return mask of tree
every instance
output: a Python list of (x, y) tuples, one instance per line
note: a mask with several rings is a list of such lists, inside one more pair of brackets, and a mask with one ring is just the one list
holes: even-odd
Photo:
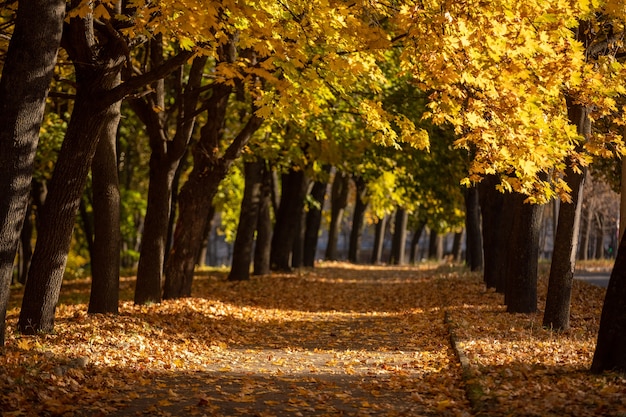
[[(117, 161), (116, 143), (118, 127), (121, 115), (121, 101), (110, 106), (104, 115), (106, 118), (98, 134), (97, 145), (91, 168), (92, 174), (94, 229), (93, 251), (91, 253), (91, 260), (92, 282), (88, 309), (88, 313), (118, 313), (121, 236), (120, 229), (120, 194)], [(119, 85), (119, 80), (112, 80), (112, 86)]]
[[(166, 96), (164, 80), (157, 81), (152, 92), (141, 99), (134, 99), (130, 101), (135, 112), (147, 127), (151, 151), (150, 162), (150, 178), (142, 244), (138, 267), (134, 301), (137, 305), (149, 302), (160, 302), (162, 295), (163, 275), (166, 253), (168, 249), (168, 234), (172, 212), (172, 201), (176, 176), (182, 159), (185, 154), (194, 129), (196, 107), (199, 100), (202, 77), (208, 58), (204, 56), (195, 57), (189, 72), (185, 86), (182, 77), (182, 66), (175, 81), (174, 103), (170, 112), (177, 111), (175, 118), (176, 122), (174, 135), (170, 138), (171, 129), (167, 124), (165, 104)], [(151, 43), (150, 52), (151, 61), (155, 67), (163, 62), (163, 41), (158, 37)]]
[(245, 190), (241, 205), (240, 217), (237, 229), (236, 238), (234, 243), (232, 264), (228, 279), (232, 281), (241, 280), (248, 280), (250, 275), (250, 267), (253, 255), (252, 253), (254, 240), (254, 234), (257, 228), (261, 201), (265, 161), (262, 160), (244, 161)]
[(298, 224), (301, 222), (304, 208), (305, 198), (308, 192), (309, 181), (304, 171), (299, 168), (294, 168), (282, 176), (282, 181), (280, 205), (276, 214), (276, 220), (272, 237), (270, 261), (271, 270), (276, 271), (291, 271), (291, 260), (293, 245), (296, 238), (296, 233), (299, 229)]
[[(80, 17), (81, 8), (75, 9), (66, 28), (64, 46), (73, 62), (76, 74), (76, 95), (73, 111), (52, 177), (46, 202), (41, 213), (41, 224), (23, 299), (18, 326), (21, 331), (28, 334), (51, 331), (54, 324), (54, 313), (60, 290), (64, 270), (71, 241), (75, 215), (78, 209), (101, 131), (107, 125), (112, 107), (133, 91), (164, 76), (191, 57), (192, 53), (182, 53), (149, 73), (131, 77), (119, 86), (119, 74), (127, 56), (128, 46), (124, 38), (111, 30), (114, 26), (103, 28), (96, 19), (110, 16), (109, 11), (100, 9), (98, 15), (91, 14), (95, 11), (92, 4), (86, 3), (87, 11), (85, 17)], [(117, 20), (111, 24), (123, 24)]]
[(33, 164), (39, 136), (39, 128), (43, 120), (45, 103), (61, 40), (63, 20), (65, 16), (65, 1), (39, 1), (25, 0), (19, 2), (15, 27), (5, 59), (0, 82), (0, 151), (0, 222), (0, 347), (4, 346), (5, 332), (5, 318), (13, 267), (17, 245), (27, 207), (33, 170)]
[(352, 227), (350, 235), (350, 240), (348, 254), (348, 260), (354, 263), (358, 263), (359, 259), (362, 231), (363, 229), (365, 212), (367, 208), (366, 194), (367, 190), (365, 181), (362, 177), (357, 175), (352, 177), (355, 184), (356, 191), (355, 198), (355, 203), (353, 213)]
[(610, 278), (606, 294), (601, 316), (596, 348), (590, 370), (596, 374), (608, 370), (626, 371), (626, 355), (624, 355), (626, 343), (626, 273), (626, 239), (625, 233), (620, 242), (614, 266)]
[(332, 261), (339, 258), (337, 245), (338, 241), (341, 224), (344, 212), (347, 205), (349, 193), (349, 175), (341, 171), (336, 171), (331, 190), (331, 217), (328, 234), (328, 240), (324, 259)]

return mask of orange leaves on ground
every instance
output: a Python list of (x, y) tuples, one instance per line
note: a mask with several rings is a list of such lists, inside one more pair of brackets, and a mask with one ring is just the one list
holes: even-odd
[[(478, 387), (481, 408), (485, 415), (556, 414), (566, 409), (568, 415), (609, 414), (623, 412), (624, 379), (614, 374), (595, 378), (586, 373), (593, 350), (602, 290), (587, 289), (574, 295), (573, 330), (562, 335), (540, 328), (540, 317), (505, 314), (499, 296), (484, 289), (479, 277), (448, 267), (369, 267), (327, 264), (295, 274), (258, 277), (248, 282), (228, 283), (223, 272), (197, 276), (193, 298), (135, 307), (129, 300), (122, 303), (119, 316), (86, 315), (81, 296), (87, 299), (88, 282), (73, 281), (64, 290), (74, 301), (59, 305), (55, 334), (25, 337), (13, 332), (18, 310), (9, 310), (9, 338), (0, 362), (0, 407), (10, 415), (231, 415), (438, 415), (465, 416), (474, 413), (466, 396), (467, 387)], [(461, 349), (467, 355), (470, 377), (464, 373), (450, 344), (449, 329), (454, 330)], [(122, 280), (123, 299), (130, 299), (131, 280)], [(19, 302), (19, 292), (14, 292), (14, 304)], [(446, 313), (452, 322), (444, 323)]]

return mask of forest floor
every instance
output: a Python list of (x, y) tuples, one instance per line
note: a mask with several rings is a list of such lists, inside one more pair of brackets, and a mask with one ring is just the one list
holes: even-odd
[[(65, 282), (53, 335), (22, 336), (15, 329), (22, 290), (14, 289), (8, 316), (7, 342), (0, 358), (0, 408), (2, 416), (371, 416), (569, 416), (626, 415), (626, 380), (623, 375), (609, 373), (598, 376), (589, 374), (604, 291), (581, 281), (574, 284), (572, 330), (560, 334), (541, 327), (541, 313), (526, 315), (505, 313), (501, 296), (484, 288), (480, 276), (452, 266), (375, 267), (326, 262), (315, 269), (253, 278), (250, 282), (227, 283), (224, 270), (197, 274), (192, 298), (135, 307), (131, 300), (134, 278), (122, 279), (122, 301), (119, 316), (86, 315), (89, 279)], [(546, 283), (542, 276), (539, 294), (542, 309)]]

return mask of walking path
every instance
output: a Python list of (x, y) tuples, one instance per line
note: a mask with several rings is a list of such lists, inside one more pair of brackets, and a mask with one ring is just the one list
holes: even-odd
[[(224, 273), (199, 274), (194, 284), (194, 297), (145, 306), (134, 306), (131, 301), (123, 301), (119, 316), (86, 315), (89, 280), (65, 283), (54, 334), (25, 337), (14, 332), (18, 308), (9, 309), (7, 342), (0, 363), (0, 408), (2, 416), (310, 416), (561, 416), (626, 415), (626, 379), (619, 375), (592, 376), (587, 372), (593, 353), (604, 289), (576, 281), (572, 298), (572, 330), (560, 334), (541, 327), (541, 313), (526, 315), (506, 314), (501, 295), (485, 289), (479, 275), (446, 266), (371, 267), (328, 263), (299, 273), (256, 277), (248, 282), (228, 283)], [(122, 299), (130, 300), (134, 279), (122, 281)], [(539, 306), (543, 306), (546, 284), (543, 278), (539, 286)], [(20, 290), (12, 293), (12, 306), (18, 306)]]
[[(374, 415), (397, 416), (470, 415), (458, 361), (451, 346), (444, 316), (444, 305), (459, 305), (460, 299), (450, 296), (457, 279), (435, 276), (432, 271), (418, 271), (414, 268), (362, 268), (326, 267), (297, 277), (264, 277), (249, 283), (229, 284), (201, 281), (211, 298), (245, 314), (216, 331), (228, 331), (228, 340), (213, 346), (210, 357), (184, 373), (166, 372), (155, 375), (156, 387), (152, 383), (139, 391), (136, 400), (113, 416), (126, 416), (145, 412), (177, 415), (318, 416), (363, 416)], [(213, 325), (206, 323), (208, 332)]]

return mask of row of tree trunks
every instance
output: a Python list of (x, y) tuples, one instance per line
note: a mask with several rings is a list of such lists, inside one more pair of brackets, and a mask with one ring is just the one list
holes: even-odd
[(39, 131), (44, 115), (45, 103), (56, 62), (58, 49), (61, 41), (63, 22), (65, 15), (65, 1), (56, 0), (44, 1), (34, 1), (27, 0), (19, 2), (14, 30), (5, 59), (0, 80), (0, 159), (0, 249), (0, 347), (4, 345), (5, 335), (5, 319), (15, 256), (28, 202), (36, 149), (39, 137)]

